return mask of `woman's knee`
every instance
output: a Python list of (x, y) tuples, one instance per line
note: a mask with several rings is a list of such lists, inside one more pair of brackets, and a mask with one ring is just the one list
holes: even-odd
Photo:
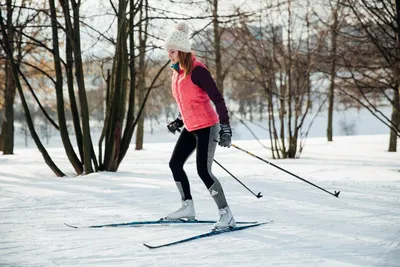
[(200, 167), (196, 169), (198, 170), (197, 171), (199, 176), (203, 181), (205, 184), (207, 188), (209, 188), (214, 184), (215, 180), (217, 180), (213, 175), (208, 168), (204, 167)]
[(183, 163), (179, 161), (172, 159), (169, 162), (169, 166), (172, 171), (181, 170), (183, 170)]
[(197, 172), (199, 176), (203, 179), (209, 176), (210, 176), (209, 172), (207, 168), (208, 167), (202, 166), (197, 166)]

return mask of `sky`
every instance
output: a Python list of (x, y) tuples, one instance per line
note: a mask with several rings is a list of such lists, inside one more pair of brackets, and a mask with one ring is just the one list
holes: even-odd
[[(174, 3), (167, 1), (149, 1), (150, 6), (156, 6), (158, 9), (168, 11), (169, 19), (158, 19), (154, 20), (149, 28), (152, 35), (160, 40), (156, 41), (155, 38), (150, 38), (156, 45), (163, 46), (163, 41), (172, 30), (177, 19), (171, 20), (172, 17), (177, 18), (186, 18), (190, 16), (203, 16), (210, 15), (211, 11), (205, 1), (201, 1), (201, 6), (194, 4), (187, 4), (193, 1), (174, 1)], [(116, 25), (117, 21), (113, 15), (109, 1), (86, 0), (82, 2), (81, 11), (86, 17), (85, 21), (98, 31), (103, 33), (107, 32), (105, 36), (116, 38)], [(273, 8), (271, 12), (263, 11), (260, 15), (260, 8), (266, 5), (263, 1), (255, 0), (241, 0), (233, 2), (229, 0), (219, 0), (218, 13), (221, 15), (232, 14), (232, 10), (239, 8), (243, 11), (255, 13), (258, 16), (262, 16), (263, 23), (272, 24), (287, 25), (287, 20), (286, 5), (282, 5), (281, 8)], [(94, 55), (99, 56), (112, 56), (114, 52), (114, 46), (107, 42), (97, 40), (98, 34), (88, 28), (82, 27), (81, 31), (84, 56), (89, 57)], [(304, 29), (304, 17), (307, 1), (292, 1), (293, 20), (294, 26), (292, 30), (294, 34), (300, 34)], [(191, 32), (202, 28), (208, 24), (210, 20), (204, 19), (193, 19), (189, 21), (191, 28)], [(322, 16), (326, 13), (326, 8), (322, 7), (321, 1), (313, 0), (309, 0), (311, 6), (316, 12)], [(268, 1), (269, 5), (277, 5), (283, 2), (279, 0)], [(162, 56), (164, 51), (155, 51), (156, 54)]]

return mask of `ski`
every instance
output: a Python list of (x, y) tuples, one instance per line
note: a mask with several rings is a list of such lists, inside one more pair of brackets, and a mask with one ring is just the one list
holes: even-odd
[[(181, 219), (177, 220), (173, 220), (163, 219), (163, 218), (158, 220), (140, 221), (135, 221), (123, 223), (101, 224), (97, 225), (83, 226), (77, 226), (64, 223), (66, 226), (77, 229), (80, 228), (93, 228), (114, 227), (133, 227), (137, 226), (154, 225), (162, 225), (164, 226), (172, 224), (212, 224), (217, 222), (213, 220), (195, 220), (197, 219), (191, 220)], [(240, 221), (242, 222), (237, 222), (237, 224), (253, 224), (258, 222), (252, 222)]]
[(180, 244), (195, 240), (208, 237), (231, 232), (238, 231), (255, 227), (262, 225), (268, 224), (273, 222), (272, 220), (270, 221), (250, 224), (248, 225), (240, 226), (219, 230), (212, 230), (208, 232), (202, 234), (196, 235), (186, 238), (171, 242), (158, 245), (151, 245), (144, 243), (142, 244), (145, 246), (150, 249), (155, 249), (159, 248), (164, 247)]

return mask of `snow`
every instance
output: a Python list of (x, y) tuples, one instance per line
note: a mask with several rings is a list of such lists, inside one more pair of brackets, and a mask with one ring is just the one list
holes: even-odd
[[(118, 172), (114, 173), (102, 172), (84, 176), (75, 176), (62, 148), (56, 145), (49, 145), (48, 151), (60, 168), (70, 176), (57, 179), (45, 163), (40, 153), (33, 147), (17, 147), (14, 156), (0, 156), (0, 266), (244, 266), (292, 266), (357, 267), (374, 266), (395, 267), (400, 265), (400, 153), (387, 153), (388, 135), (334, 136), (334, 142), (328, 143), (324, 137), (309, 137), (302, 158), (294, 160), (272, 160), (269, 151), (253, 140), (235, 140), (235, 144), (331, 192), (341, 190), (340, 198), (336, 198), (276, 168), (233, 148), (218, 148), (215, 159), (231, 172), (255, 193), (261, 192), (265, 197), (258, 199), (214, 163), (213, 171), (223, 185), (230, 206), (237, 220), (256, 221), (275, 220), (272, 224), (194, 241), (184, 244), (153, 250), (144, 247), (142, 243), (157, 244), (207, 232), (212, 225), (180, 225), (90, 229), (72, 229), (63, 224), (88, 225), (158, 219), (179, 206), (180, 200), (168, 166), (168, 161), (172, 151), (175, 137), (171, 134), (165, 142), (146, 143), (143, 151), (135, 151), (132, 145)], [(195, 168), (194, 155), (185, 164), (190, 180), (198, 219), (217, 219), (217, 209), (204, 185), (198, 177)], [(269, 140), (262, 140), (265, 145)]]

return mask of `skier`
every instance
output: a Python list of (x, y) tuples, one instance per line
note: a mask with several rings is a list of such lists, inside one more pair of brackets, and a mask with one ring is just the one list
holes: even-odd
[[(180, 111), (179, 116), (167, 126), (168, 130), (173, 133), (185, 126), (181, 132), (172, 154), (169, 165), (181, 196), (182, 207), (166, 216), (166, 219), (195, 219), (195, 210), (188, 178), (183, 168), (184, 164), (196, 148), (196, 162), (198, 174), (208, 189), (218, 208), (220, 217), (214, 225), (214, 229), (222, 229), (236, 226), (235, 220), (227, 203), (222, 186), (218, 180), (211, 172), (211, 168), (217, 144), (215, 140), (219, 138), (218, 144), (223, 147), (230, 147), (232, 132), (229, 121), (228, 111), (224, 99), (206, 66), (191, 53), (191, 45), (189, 39), (189, 26), (183, 22), (179, 22), (166, 40), (165, 48), (168, 52), (168, 56), (171, 61), (173, 70), (172, 79), (172, 92)], [(212, 106), (210, 100), (214, 103), (216, 110)]]

